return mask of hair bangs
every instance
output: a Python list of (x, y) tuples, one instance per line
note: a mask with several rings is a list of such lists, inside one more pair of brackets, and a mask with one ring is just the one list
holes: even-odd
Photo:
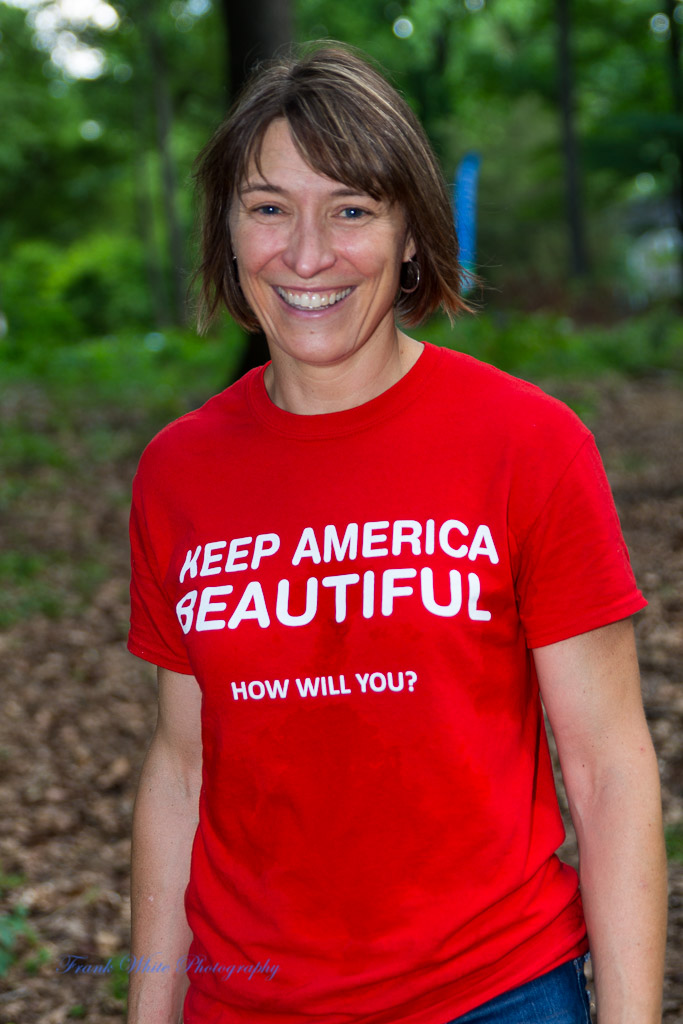
[(306, 103), (291, 104), (284, 112), (294, 141), (306, 161), (314, 170), (359, 192), (370, 195), (373, 199), (395, 201), (397, 196), (392, 175), (364, 130), (359, 130), (356, 122), (350, 123), (351, 119), (344, 116), (345, 111), (334, 113), (316, 97), (306, 97)]

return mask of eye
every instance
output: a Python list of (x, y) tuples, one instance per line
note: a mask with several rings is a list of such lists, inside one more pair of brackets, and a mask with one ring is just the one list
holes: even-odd
[(342, 218), (352, 220), (358, 220), (368, 216), (368, 211), (359, 207), (352, 206), (343, 209), (340, 214)]
[(255, 208), (254, 212), (267, 216), (271, 216), (279, 214), (282, 212), (281, 208), (273, 204), (264, 204)]

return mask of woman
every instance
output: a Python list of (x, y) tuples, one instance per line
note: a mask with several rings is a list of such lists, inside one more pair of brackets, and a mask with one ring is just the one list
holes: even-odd
[[(590, 936), (601, 1024), (659, 1020), (664, 916), (664, 867), (656, 764), (642, 710), (630, 616), (645, 604), (635, 585), (608, 488), (591, 436), (569, 410), (537, 389), (465, 356), (419, 343), (395, 326), (418, 323), (438, 307), (459, 312), (457, 248), (444, 183), (420, 126), (398, 94), (358, 56), (336, 46), (271, 66), (255, 78), (201, 156), (198, 177), (205, 200), (202, 275), (205, 320), (223, 303), (241, 324), (266, 333), (272, 361), (162, 432), (144, 453), (134, 487), (131, 651), (159, 666), (159, 720), (142, 773), (134, 821), (133, 953), (145, 967), (131, 976), (130, 1022), (176, 1021), (188, 978), (184, 1023), (445, 1024), (450, 1021), (589, 1021), (582, 967)], [(581, 853), (581, 880), (554, 855), (563, 838), (542, 718), (539, 687), (556, 736)]]

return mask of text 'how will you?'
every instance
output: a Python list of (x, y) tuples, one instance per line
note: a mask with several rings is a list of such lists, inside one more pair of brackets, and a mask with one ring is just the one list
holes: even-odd
[(231, 692), (235, 700), (245, 699), (259, 700), (264, 698), (277, 699), (285, 699), (290, 694), (303, 698), (319, 698), (349, 695), (355, 692), (366, 694), (371, 693), (413, 691), (418, 678), (414, 670), (398, 671), (354, 673), (348, 680), (344, 673), (336, 676), (330, 675), (294, 678), (294, 686), (290, 686), (290, 679), (258, 680), (231, 682)]

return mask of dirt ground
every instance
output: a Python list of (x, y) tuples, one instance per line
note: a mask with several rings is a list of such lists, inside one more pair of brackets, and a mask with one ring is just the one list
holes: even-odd
[[(0, 916), (0, 967), (9, 965), (0, 981), (0, 1023), (57, 1024), (83, 1018), (92, 1024), (111, 1024), (122, 1021), (126, 970), (77, 974), (64, 958), (82, 956), (92, 964), (117, 964), (128, 949), (129, 888), (128, 875), (130, 819), (137, 776), (155, 716), (155, 689), (152, 669), (126, 654), (124, 643), (127, 625), (127, 552), (125, 536), (129, 483), (135, 460), (128, 444), (117, 454), (68, 476), (54, 466), (36, 468), (34, 482), (45, 498), (18, 505), (0, 524), (1, 544), (67, 552), (71, 558), (55, 568), (54, 586), (74, 589), (71, 565), (79, 560), (104, 566), (107, 576), (81, 588), (85, 598), (66, 602), (59, 618), (32, 614), (0, 635), (3, 686), (0, 698)], [(662, 377), (638, 381), (613, 380), (584, 386), (564, 384), (551, 389), (576, 404), (595, 431), (610, 476), (637, 577), (650, 603), (637, 622), (645, 705), (661, 765), (666, 823), (683, 824), (683, 482), (683, 390), (674, 380)], [(670, 937), (665, 996), (664, 1024), (683, 1024), (683, 862), (670, 864)], [(83, 440), (74, 435), (66, 440), (77, 455)]]

